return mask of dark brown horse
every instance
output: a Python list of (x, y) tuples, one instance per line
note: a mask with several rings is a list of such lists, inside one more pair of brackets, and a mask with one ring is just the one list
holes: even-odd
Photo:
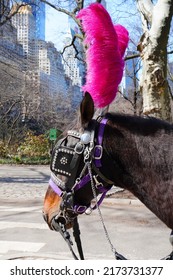
[[(93, 143), (98, 148), (97, 152), (100, 156), (93, 156), (94, 146), (90, 150), (89, 161), (93, 174), (91, 175), (99, 180), (100, 185), (104, 185), (104, 190), (109, 189), (113, 184), (128, 190), (131, 192), (149, 208), (157, 217), (171, 229), (173, 229), (173, 133), (173, 125), (157, 119), (122, 115), (108, 113), (100, 119), (106, 119), (106, 123), (102, 132), (102, 142), (99, 146), (97, 142), (99, 132), (100, 120), (93, 120), (94, 109), (93, 102), (89, 94), (86, 93), (81, 105), (81, 114), (82, 126), (86, 132), (90, 132), (95, 131)], [(65, 174), (58, 175), (59, 173), (53, 170), (54, 174), (53, 185), (49, 186), (45, 196), (43, 214), (50, 228), (52, 228), (52, 222), (55, 217), (59, 217), (63, 218), (64, 211), (67, 215), (63, 221), (67, 227), (71, 227), (75, 216), (82, 213), (89, 205), (94, 196), (91, 184), (91, 180), (87, 180), (88, 171), (84, 170), (82, 175), (80, 174), (86, 163), (86, 155), (83, 156), (83, 147), (77, 165), (74, 164), (73, 175), (73, 180)], [(76, 137), (72, 142), (69, 136), (65, 140), (65, 146), (74, 149), (77, 143), (82, 142)], [(71, 203), (71, 196), (64, 204), (63, 202), (66, 193), (71, 193), (73, 197)], [(102, 189), (96, 188), (96, 194), (101, 193)], [(96, 166), (96, 159), (99, 159), (100, 166)], [(84, 177), (82, 188), (79, 181)], [(83, 143), (82, 147), (88, 146), (88, 143)], [(80, 205), (77, 212), (76, 205)], [(70, 206), (62, 208), (69, 203)], [(78, 187), (74, 187), (77, 183)], [(60, 184), (57, 183), (56, 178)]]

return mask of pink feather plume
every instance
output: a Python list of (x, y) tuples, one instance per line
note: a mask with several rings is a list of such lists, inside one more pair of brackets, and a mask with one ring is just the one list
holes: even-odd
[(118, 24), (114, 26), (115, 31), (118, 37), (118, 44), (119, 50), (121, 54), (122, 58), (123, 57), (126, 49), (128, 45), (129, 39), (129, 34), (126, 28), (123, 26), (119, 24)]
[(98, 3), (93, 3), (88, 7), (80, 11), (77, 17), (81, 20), (82, 26), (85, 33), (86, 38), (84, 42), (88, 47), (86, 54), (87, 70), (86, 84), (82, 87), (84, 92), (89, 92), (93, 99), (95, 106), (100, 108), (109, 105), (114, 99), (118, 90), (118, 86), (121, 81), (123, 75), (124, 63), (123, 56), (129, 40), (128, 32), (123, 26), (119, 25), (114, 26), (110, 17), (108, 13), (102, 5)]

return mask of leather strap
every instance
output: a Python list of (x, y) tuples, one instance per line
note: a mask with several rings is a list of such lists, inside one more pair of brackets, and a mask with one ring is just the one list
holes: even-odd
[(99, 125), (99, 129), (97, 139), (96, 145), (94, 150), (95, 166), (98, 168), (102, 166), (101, 161), (103, 150), (102, 143), (103, 145), (103, 138), (105, 126), (108, 120), (109, 119), (103, 118), (100, 123)]

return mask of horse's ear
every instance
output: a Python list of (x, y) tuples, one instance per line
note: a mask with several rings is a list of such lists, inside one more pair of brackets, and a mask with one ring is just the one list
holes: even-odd
[(86, 92), (80, 106), (81, 119), (82, 127), (86, 128), (88, 124), (91, 120), (94, 114), (94, 104), (93, 100), (91, 96), (88, 92)]

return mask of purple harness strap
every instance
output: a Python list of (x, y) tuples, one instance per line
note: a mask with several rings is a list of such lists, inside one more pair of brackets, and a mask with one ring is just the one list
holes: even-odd
[(105, 126), (108, 120), (109, 119), (103, 118), (100, 123), (98, 134), (97, 141), (94, 152), (95, 166), (98, 168), (102, 166), (101, 161), (102, 156), (103, 152), (103, 146), (102, 148), (103, 138)]
[(57, 184), (55, 184), (53, 180), (50, 178), (49, 183), (49, 184), (56, 194), (58, 194), (58, 196), (62, 196), (63, 192), (62, 191)]
[(90, 181), (90, 177), (88, 173), (87, 175), (86, 175), (74, 186), (74, 190), (78, 190), (88, 183)]
[[(100, 188), (98, 184), (97, 186), (98, 189), (102, 194), (100, 198), (96, 204), (92, 207), (92, 210), (95, 210), (97, 207), (98, 205), (99, 207), (105, 197), (107, 192), (111, 187), (109, 188), (105, 188), (100, 182)], [(90, 181), (91, 181), (90, 175), (88, 174), (84, 176), (80, 181), (80, 182), (75, 185), (74, 190), (78, 190), (80, 189)], [(74, 208), (76, 208), (75, 205)]]
[[(97, 204), (99, 207), (105, 197), (107, 192), (110, 189), (107, 189), (102, 186), (98, 189), (102, 192), (102, 194), (98, 202), (92, 208), (92, 210), (95, 210), (97, 208)], [(76, 184), (74, 189), (77, 190), (78, 190), (88, 183), (90, 181), (90, 177), (88, 173), (86, 176), (84, 176), (78, 184)], [(56, 194), (61, 197), (63, 193), (62, 191), (57, 184), (55, 184), (53, 180), (50, 177), (49, 184)], [(79, 214), (81, 214), (85, 212), (87, 208), (86, 206), (76, 205), (74, 207), (74, 211)]]

